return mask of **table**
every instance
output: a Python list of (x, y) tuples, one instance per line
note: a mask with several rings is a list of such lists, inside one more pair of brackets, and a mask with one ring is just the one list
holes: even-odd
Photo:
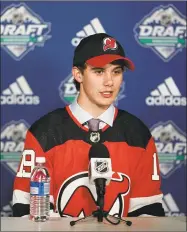
[(108, 224), (105, 222), (97, 222), (97, 218), (90, 218), (84, 221), (78, 223), (72, 227), (69, 225), (70, 221), (76, 219), (68, 218), (50, 218), (50, 220), (46, 222), (35, 222), (31, 221), (27, 218), (13, 217), (1, 217), (1, 231), (116, 231), (173, 231), (186, 231), (186, 216), (180, 216), (178, 217), (133, 217), (127, 219), (132, 221), (132, 225), (130, 227), (121, 222), (118, 226)]

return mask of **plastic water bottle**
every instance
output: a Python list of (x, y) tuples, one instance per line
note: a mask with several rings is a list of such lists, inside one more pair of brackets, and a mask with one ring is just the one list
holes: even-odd
[(49, 219), (50, 213), (50, 179), (48, 171), (46, 167), (44, 166), (45, 162), (45, 157), (36, 157), (36, 165), (31, 174), (30, 185), (30, 219), (37, 222), (40, 221), (45, 221)]

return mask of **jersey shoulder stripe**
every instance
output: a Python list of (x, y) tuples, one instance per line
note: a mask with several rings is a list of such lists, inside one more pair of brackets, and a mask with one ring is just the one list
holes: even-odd
[[(70, 119), (68, 114), (65, 108), (59, 108), (55, 110), (50, 112), (43, 116), (33, 123), (29, 129), (29, 131), (35, 138), (39, 143), (43, 150), (45, 152), (49, 150), (53, 147), (59, 143), (63, 143), (62, 139), (63, 140), (61, 131), (66, 129), (65, 128), (63, 128), (68, 126), (71, 131), (72, 124), (73, 124)], [(59, 141), (54, 141), (57, 136)]]
[(149, 129), (148, 128), (139, 118), (132, 114), (124, 110), (120, 110), (122, 109), (118, 110), (118, 114), (116, 120), (115, 122), (114, 120), (114, 127), (116, 127), (118, 131), (123, 129), (123, 133), (125, 134), (125, 140), (128, 144), (130, 146), (140, 147), (145, 149), (149, 141), (152, 136)]
[[(45, 115), (38, 120), (31, 126), (29, 130), (32, 134), (37, 140), (42, 148), (44, 152), (48, 151), (54, 147), (60, 145), (64, 144), (67, 140), (81, 140), (89, 143), (90, 132), (82, 129), (82, 126), (76, 123), (66, 109), (67, 108), (60, 108)], [(151, 137), (149, 130), (141, 120), (135, 116), (123, 110), (118, 110), (117, 115), (114, 120), (113, 127), (109, 127), (105, 130), (101, 132), (101, 141), (102, 143), (106, 141), (115, 142), (126, 142), (130, 146), (136, 147), (140, 147), (145, 149)]]

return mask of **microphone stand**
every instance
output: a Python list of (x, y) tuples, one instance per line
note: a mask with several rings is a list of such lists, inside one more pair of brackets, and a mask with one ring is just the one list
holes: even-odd
[[(70, 225), (73, 226), (78, 222), (86, 219), (90, 217), (97, 217), (98, 222), (103, 222), (103, 218), (105, 218), (110, 224), (117, 225), (121, 222), (126, 222), (124, 223), (128, 226), (131, 226), (132, 222), (121, 218), (118, 213), (113, 215), (109, 215), (108, 212), (107, 212), (103, 210), (104, 206), (104, 202), (105, 188), (105, 182), (101, 181), (100, 177), (99, 179), (97, 179), (96, 189), (97, 193), (97, 200), (96, 204), (97, 206), (97, 210), (92, 212), (92, 214), (86, 217), (84, 217), (74, 221), (70, 221)], [(115, 221), (111, 221), (108, 217), (111, 217), (116, 220)]]
[[(128, 220), (123, 219), (119, 216), (118, 216), (119, 214), (117, 213), (113, 215), (109, 215), (108, 212), (104, 211), (102, 211), (99, 209), (97, 210), (92, 212), (92, 214), (88, 216), (78, 219), (79, 220), (70, 221), (70, 225), (73, 226), (78, 222), (83, 221), (81, 220), (85, 220), (91, 217), (97, 217), (98, 221), (98, 222), (102, 222), (104, 217), (109, 223), (113, 225), (117, 225), (121, 222), (126, 222), (124, 223), (128, 226), (131, 226), (132, 224), (132, 222)], [(108, 218), (110, 217), (114, 219), (116, 220), (114, 221), (112, 221)]]
[(97, 215), (98, 222), (103, 222), (104, 213), (103, 212), (104, 204), (104, 200), (105, 190), (106, 180), (104, 179), (99, 178), (95, 180), (95, 183), (97, 195), (97, 200), (96, 204), (98, 208), (98, 210), (96, 211), (94, 216), (96, 217)]

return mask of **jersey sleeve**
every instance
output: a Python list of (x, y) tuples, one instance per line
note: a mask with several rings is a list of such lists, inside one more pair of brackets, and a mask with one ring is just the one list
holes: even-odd
[(18, 217), (26, 215), (28, 215), (30, 210), (30, 179), (31, 173), (35, 165), (35, 161), (37, 156), (45, 156), (46, 158), (46, 166), (48, 169), (51, 180), (50, 183), (50, 206), (52, 209), (54, 204), (53, 191), (53, 180), (52, 176), (53, 170), (51, 162), (47, 155), (44, 152), (36, 138), (34, 137), (32, 133), (28, 130), (26, 137), (24, 146), (24, 150), (22, 154), (22, 156), (17, 172), (14, 182), (13, 193), (13, 215), (14, 217)]
[(137, 167), (134, 173), (131, 185), (130, 201), (129, 205), (128, 216), (151, 215), (156, 216), (165, 216), (164, 210), (162, 206), (162, 199), (163, 195), (160, 189), (161, 185), (161, 178), (160, 174), (158, 157), (153, 137), (151, 137), (146, 147), (141, 153), (140, 158), (139, 156)]

